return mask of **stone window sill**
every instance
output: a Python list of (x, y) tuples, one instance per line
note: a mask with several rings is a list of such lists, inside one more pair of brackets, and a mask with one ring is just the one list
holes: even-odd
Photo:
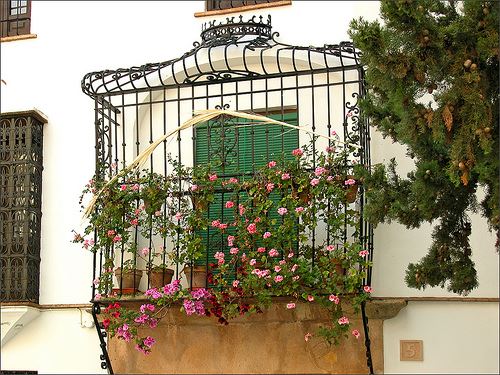
[(0, 43), (7, 42), (17, 41), (20, 40), (33, 39), (37, 38), (37, 34), (23, 34), (25, 35), (21, 35), (5, 37), (0, 38)]

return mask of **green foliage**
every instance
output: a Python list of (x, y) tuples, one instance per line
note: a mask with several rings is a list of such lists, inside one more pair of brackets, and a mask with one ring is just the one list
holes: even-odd
[(369, 203), (365, 212), (373, 223), (396, 220), (410, 228), (418, 227), (424, 222), (440, 221), (433, 231), (433, 242), (428, 254), (419, 262), (408, 267), (406, 279), (409, 286), (417, 288), (440, 285), (456, 293), (467, 294), (478, 285), (469, 243), (470, 223), (465, 211), (476, 209), (475, 194), (479, 185), (485, 188), (487, 194), (481, 202), (482, 214), (488, 221), (490, 229), (497, 232), (497, 251), (500, 245), (498, 101), (499, 87), (498, 67), (499, 57), (499, 11), (497, 3), (484, 1), (388, 0), (381, 2), (381, 14), (384, 24), (358, 19), (351, 22), (350, 34), (355, 44), (363, 52), (362, 61), (366, 68), (367, 95), (361, 103), (364, 113), (384, 136), (407, 147), (408, 155), (415, 161), (415, 169), (404, 178), (396, 175), (394, 159), (388, 166), (376, 165), (371, 175), (360, 169), (357, 174), (363, 177)]

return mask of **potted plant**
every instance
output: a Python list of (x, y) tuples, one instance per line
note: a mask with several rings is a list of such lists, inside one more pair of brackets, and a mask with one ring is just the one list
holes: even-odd
[(123, 267), (117, 267), (114, 272), (117, 280), (118, 291), (125, 294), (129, 292), (138, 290), (141, 279), (143, 275), (143, 271), (136, 268), (136, 264), (134, 264), (134, 259), (129, 259), (123, 262)]

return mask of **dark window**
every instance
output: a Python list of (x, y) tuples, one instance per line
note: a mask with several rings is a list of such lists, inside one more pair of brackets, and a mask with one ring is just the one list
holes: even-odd
[(47, 121), (35, 111), (3, 113), (0, 118), (0, 251), (1, 275), (1, 302), (33, 302), (38, 303), (39, 295), (41, 206), (43, 139), (43, 124)]
[(281, 0), (206, 0), (206, 11), (215, 10), (229, 9), (234, 8), (259, 4), (271, 3), (276, 2)]
[(5, 0), (0, 2), (1, 37), (6, 37), (30, 34), (31, 6), (31, 0), (13, 0), (7, 1)]

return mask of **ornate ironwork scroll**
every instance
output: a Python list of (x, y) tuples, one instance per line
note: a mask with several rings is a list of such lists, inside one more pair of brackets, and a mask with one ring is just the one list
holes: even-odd
[(41, 203), (43, 158), (43, 125), (47, 120), (37, 112), (33, 111), (5, 113), (0, 116), (0, 222), (2, 226), (0, 240), (1, 266), (1, 301), (26, 301), (38, 303), (39, 295), (39, 283), (41, 208)]

